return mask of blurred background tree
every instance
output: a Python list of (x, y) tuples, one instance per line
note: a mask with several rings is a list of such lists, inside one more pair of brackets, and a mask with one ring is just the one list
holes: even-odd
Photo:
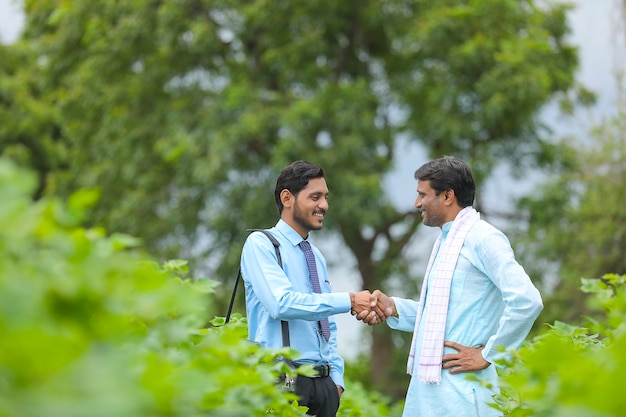
[(626, 273), (626, 261), (623, 254), (626, 247), (626, 210), (623, 205), (626, 200), (626, 126), (625, 119), (626, 105), (623, 63), (626, 37), (626, 1), (617, 0), (612, 3), (612, 15), (617, 18), (611, 22), (610, 38), (613, 48), (614, 102), (610, 103), (613, 107), (608, 115), (595, 118), (591, 115), (591, 127), (581, 133), (573, 132), (557, 142), (554, 169), (546, 171), (546, 179), (535, 188), (531, 194), (520, 199), (516, 210), (519, 217), (512, 224), (517, 227), (517, 233), (511, 237), (518, 242), (518, 254), (533, 277), (541, 277), (546, 286), (544, 296), (547, 300), (546, 307), (538, 322), (551, 322), (561, 320), (583, 326), (590, 315), (597, 316), (597, 310), (588, 308), (589, 293), (576, 291), (581, 277), (598, 277), (607, 272), (621, 274)]
[[(574, 81), (578, 62), (576, 48), (568, 43), (567, 5), (559, 2), (520, 0), (433, 1), (411, 0), (284, 2), (252, 1), (158, 0), (121, 3), (110, 0), (25, 1), (26, 26), (19, 42), (2, 48), (0, 96), (0, 150), (39, 170), (40, 186), (33, 196), (54, 195), (65, 197), (80, 188), (97, 188), (102, 195), (84, 225), (101, 225), (113, 232), (122, 231), (142, 238), (151, 252), (163, 259), (175, 257), (190, 259), (193, 270), (223, 281), (233, 278), (247, 227), (272, 227), (277, 217), (271, 196), (277, 172), (292, 159), (309, 159), (326, 168), (333, 201), (323, 236), (348, 247), (365, 288), (387, 288), (400, 285), (406, 296), (416, 295), (419, 284), (408, 266), (429, 256), (408, 251), (421, 221), (411, 211), (398, 210), (391, 202), (382, 180), (394, 168), (401, 143), (420, 143), (431, 157), (451, 153), (470, 162), (480, 186), (498, 162), (539, 167), (552, 162), (556, 153), (548, 131), (538, 120), (538, 112), (546, 103), (560, 99), (568, 109), (579, 99), (587, 103), (591, 96)], [(406, 358), (406, 341), (381, 326), (372, 331), (372, 379), (379, 389), (402, 397), (405, 383), (393, 384), (403, 372), (391, 367), (396, 349)], [(408, 201), (414, 199), (412, 189), (406, 191)], [(479, 207), (487, 216), (491, 207)], [(226, 306), (213, 305), (217, 313)]]
[(587, 137), (569, 138), (560, 145), (562, 163), (558, 172), (534, 190), (532, 195), (522, 198), (519, 205), (521, 215), (525, 217), (524, 228), (519, 239), (520, 255), (532, 275), (549, 277), (554, 285), (551, 301), (546, 306), (542, 322), (560, 320), (580, 324), (584, 314), (590, 313), (584, 301), (586, 293), (576, 293), (581, 277), (593, 277), (602, 276), (604, 272), (623, 273), (626, 269), (626, 259), (623, 252), (626, 246), (626, 163), (626, 102), (621, 94), (614, 117), (604, 119), (592, 129)]

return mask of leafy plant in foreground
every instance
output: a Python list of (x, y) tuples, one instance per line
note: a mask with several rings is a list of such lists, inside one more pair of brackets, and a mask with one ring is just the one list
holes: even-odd
[[(84, 229), (77, 226), (85, 211), (98, 196), (97, 192), (85, 190), (74, 194), (66, 204), (52, 198), (32, 202), (30, 196), (36, 183), (32, 173), (20, 169), (6, 159), (0, 159), (0, 355), (0, 417), (111, 417), (130, 416), (153, 417), (241, 417), (260, 416), (295, 417), (304, 415), (293, 394), (282, 391), (275, 383), (278, 375), (288, 369), (279, 357), (292, 357), (295, 353), (289, 349), (268, 350), (247, 341), (247, 322), (237, 312), (226, 327), (222, 316), (209, 320), (207, 310), (214, 297), (215, 281), (187, 279), (189, 271), (185, 260), (170, 260), (161, 265), (148, 259), (135, 238), (120, 234), (108, 236), (100, 229)], [(353, 384), (343, 397), (340, 417), (384, 417), (395, 415), (377, 393), (367, 393), (359, 384)]]
[(545, 332), (536, 337), (517, 352), (514, 364), (503, 376), (503, 394), (498, 400), (498, 406), (507, 416), (568, 417), (580, 417), (621, 416), (626, 408), (626, 398), (623, 394), (623, 371), (626, 366), (626, 328), (624, 324), (626, 309), (626, 275), (606, 274), (600, 279), (583, 279), (583, 291), (591, 293), (590, 306), (604, 312), (604, 320), (591, 319), (587, 328), (556, 322)]
[(240, 416), (295, 416), (302, 415), (292, 403), (293, 398), (277, 389), (273, 382), (281, 366), (275, 358), (288, 353), (267, 351), (245, 341), (245, 321), (222, 328), (203, 329), (214, 283), (209, 280), (194, 281), (177, 277), (187, 271), (184, 261), (169, 261), (161, 268), (157, 263), (142, 261), (149, 257), (138, 248), (136, 239), (123, 235), (106, 236), (103, 230), (79, 228), (76, 224), (98, 193), (82, 191), (73, 195), (66, 205), (57, 200), (44, 199), (34, 203), (29, 198), (37, 181), (31, 173), (22, 171), (6, 160), (0, 160), (0, 332), (0, 417), (46, 417), (193, 416), (231, 417)]

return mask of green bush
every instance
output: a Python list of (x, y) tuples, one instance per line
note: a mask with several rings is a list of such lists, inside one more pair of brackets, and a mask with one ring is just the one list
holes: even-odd
[(587, 328), (556, 322), (545, 332), (519, 350), (514, 363), (502, 378), (503, 384), (503, 395), (498, 400), (499, 407), (509, 416), (566, 417), (582, 417), (623, 416), (626, 409), (626, 397), (623, 393), (624, 370), (626, 366), (626, 275), (608, 274), (601, 279), (584, 279), (582, 289), (592, 294), (590, 299), (591, 307), (604, 313), (604, 320), (589, 319)]
[(30, 173), (22, 171), (6, 160), (0, 160), (0, 342), (0, 417), (33, 417), (208, 416), (260, 416), (269, 413), (279, 416), (303, 415), (291, 403), (292, 399), (273, 385), (280, 364), (274, 360), (279, 352), (269, 352), (245, 341), (245, 321), (234, 320), (233, 325), (203, 330), (213, 282), (209, 280), (194, 281), (176, 277), (186, 268), (183, 262), (169, 262), (160, 268), (156, 263), (141, 261), (149, 257), (138, 248), (136, 239), (122, 235), (106, 236), (103, 230), (86, 230), (77, 226), (85, 210), (98, 196), (94, 191), (80, 191), (65, 204), (55, 200), (30, 201), (36, 178)]
[[(7, 160), (0, 159), (0, 394), (0, 417), (166, 417), (194, 417), (304, 416), (303, 408), (297, 406), (294, 394), (284, 392), (274, 382), (287, 365), (277, 359), (281, 356), (294, 357), (290, 349), (267, 350), (246, 341), (247, 322), (237, 313), (226, 327), (223, 318), (214, 318), (207, 329), (207, 312), (213, 297), (214, 281), (185, 279), (188, 273), (186, 261), (174, 260), (160, 265), (150, 260), (136, 239), (125, 235), (106, 236), (103, 230), (78, 227), (85, 212), (98, 197), (98, 192), (86, 190), (75, 193), (67, 203), (47, 198), (33, 203), (30, 197), (36, 183), (32, 173), (20, 169)], [(343, 397), (340, 416), (387, 417), (390, 407), (375, 393), (368, 393), (355, 383)]]
[(391, 404), (389, 399), (375, 391), (367, 391), (361, 383), (346, 378), (347, 391), (342, 395), (340, 407), (338, 413), (338, 417), (399, 417), (402, 413), (403, 402)]

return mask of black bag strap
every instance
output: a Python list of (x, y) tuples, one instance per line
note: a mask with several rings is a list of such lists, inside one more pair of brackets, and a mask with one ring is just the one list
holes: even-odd
[[(268, 230), (264, 229), (246, 229), (251, 232), (258, 231), (264, 233), (272, 243), (274, 247), (277, 258), (277, 261), (282, 269), (282, 260), (279, 248), (280, 244), (272, 234)], [(241, 267), (240, 267), (236, 278), (230, 302), (226, 316), (225, 323), (229, 323), (240, 279), (242, 281)], [(290, 346), (290, 342), (289, 329), (287, 321), (281, 320), (281, 326), (283, 346), (286, 347)]]

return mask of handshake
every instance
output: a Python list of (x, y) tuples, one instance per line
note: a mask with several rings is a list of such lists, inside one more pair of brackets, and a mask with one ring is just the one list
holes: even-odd
[(384, 294), (379, 289), (371, 293), (367, 290), (356, 293), (350, 293), (351, 305), (351, 314), (361, 321), (369, 325), (375, 325), (385, 322), (388, 317), (398, 315), (393, 299)]

